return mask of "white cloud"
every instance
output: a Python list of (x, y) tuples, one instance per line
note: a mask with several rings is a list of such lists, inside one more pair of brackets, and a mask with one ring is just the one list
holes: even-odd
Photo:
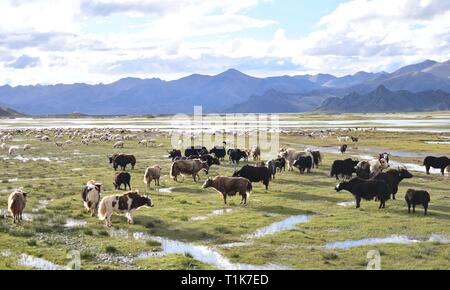
[[(261, 19), (248, 16), (246, 12), (267, 0), (139, 0), (1, 0), (0, 5), (0, 53), (0, 73), (8, 76), (12, 83), (107, 82), (129, 75), (144, 77), (158, 76), (170, 79), (191, 73), (217, 73), (231, 66), (256, 75), (294, 74), (323, 72), (342, 75), (363, 70), (372, 71), (391, 70), (402, 65), (420, 61), (428, 58), (443, 61), (450, 58), (450, 0), (354, 0), (342, 4), (335, 10), (318, 21), (315, 31), (303, 38), (289, 38), (279, 24), (270, 19)], [(123, 21), (130, 21), (130, 31), (117, 31), (113, 25), (104, 31), (86, 30), (87, 26), (113, 22), (119, 18)], [(40, 59), (33, 67), (28, 66), (20, 70), (10, 66), (11, 62), (24, 55)], [(252, 29), (264, 30), (277, 28), (271, 39), (259, 39), (246, 32)], [(276, 5), (284, 5), (280, 0)]]

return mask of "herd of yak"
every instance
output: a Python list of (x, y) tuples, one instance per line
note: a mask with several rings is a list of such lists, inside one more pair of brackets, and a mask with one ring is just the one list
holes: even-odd
[[(203, 183), (203, 188), (213, 188), (223, 196), (223, 201), (227, 205), (227, 197), (239, 194), (241, 198), (241, 204), (246, 204), (248, 197), (252, 190), (252, 183), (262, 182), (267, 191), (271, 180), (275, 179), (277, 172), (287, 171), (293, 171), (295, 166), (302, 173), (309, 173), (314, 167), (318, 167), (323, 157), (321, 152), (308, 149), (301, 151), (293, 149), (281, 149), (277, 158), (266, 162), (261, 162), (261, 151), (259, 147), (255, 147), (250, 150), (231, 149), (226, 150), (224, 146), (217, 146), (210, 150), (203, 147), (191, 147), (186, 149), (183, 156), (181, 150), (172, 149), (168, 156), (172, 161), (170, 176), (174, 181), (178, 181), (178, 177), (192, 176), (195, 183), (201, 170), (208, 174), (211, 166), (218, 165), (228, 156), (229, 161), (236, 167), (241, 160), (253, 159), (257, 165), (245, 165), (229, 177), (223, 176), (210, 177)], [(379, 208), (385, 208), (385, 202), (391, 198), (395, 199), (400, 182), (404, 179), (413, 178), (412, 174), (403, 166), (389, 166), (389, 154), (383, 153), (372, 160), (359, 161), (351, 159), (335, 160), (331, 167), (330, 176), (342, 181), (334, 188), (338, 192), (344, 190), (348, 191), (354, 196), (356, 203), (356, 208), (360, 208), (361, 200), (375, 200), (380, 202)], [(130, 191), (123, 194), (112, 195), (101, 198), (102, 184), (98, 183), (93, 180), (89, 181), (83, 189), (81, 194), (84, 206), (92, 216), (98, 215), (100, 220), (105, 220), (107, 226), (111, 226), (111, 217), (113, 213), (124, 214), (127, 218), (128, 223), (133, 224), (132, 212), (143, 206), (153, 207), (153, 203), (149, 195), (143, 196), (131, 189), (131, 174), (125, 171), (128, 164), (134, 169), (137, 160), (133, 155), (123, 154), (116, 154), (108, 157), (110, 163), (116, 172), (114, 178), (114, 186), (116, 190), (128, 187)], [(8, 198), (8, 209), (15, 222), (20, 220), (26, 204), (27, 193), (22, 189), (17, 189)], [(430, 195), (427, 191), (408, 189), (405, 198), (410, 214), (411, 208), (415, 212), (415, 205), (422, 205), (426, 216), (430, 199)], [(423, 164), (428, 175), (431, 168), (439, 168), (443, 176), (445, 170), (450, 171), (450, 160), (446, 157), (434, 157), (430, 156), (425, 158)], [(146, 169), (144, 175), (144, 182), (149, 190), (153, 181), (157, 187), (161, 176), (161, 167), (157, 165)]]

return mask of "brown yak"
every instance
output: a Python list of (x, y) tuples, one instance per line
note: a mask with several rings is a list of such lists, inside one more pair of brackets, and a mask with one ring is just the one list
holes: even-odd
[(24, 191), (21, 189), (16, 189), (15, 191), (11, 193), (8, 199), (8, 212), (12, 215), (13, 219), (13, 221), (15, 224), (17, 220), (18, 221), (22, 220), (22, 214), (25, 207), (26, 206), (27, 198), (28, 193)]
[(193, 178), (194, 182), (197, 182), (198, 172), (203, 169), (205, 170), (206, 174), (208, 174), (209, 167), (207, 163), (208, 162), (203, 162), (200, 160), (197, 159), (193, 160), (178, 160), (174, 161), (171, 167), (170, 173), (170, 177), (175, 181), (179, 181), (177, 179), (178, 175), (182, 175), (182, 176), (184, 180), (184, 175), (191, 175)]
[(227, 204), (227, 196), (235, 196), (238, 192), (241, 197), (241, 204), (247, 204), (247, 198), (250, 194), (252, 190), (252, 184), (248, 179), (240, 177), (228, 177), (218, 176), (213, 179), (209, 178), (207, 179), (203, 186), (204, 189), (212, 187), (222, 194), (223, 198), (225, 204)]

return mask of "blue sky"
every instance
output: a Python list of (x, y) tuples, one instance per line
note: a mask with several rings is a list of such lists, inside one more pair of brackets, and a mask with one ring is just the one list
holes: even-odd
[[(320, 18), (334, 11), (340, 3), (347, 2), (343, 0), (318, 0), (314, 1), (308, 0), (279, 0), (261, 4), (248, 12), (248, 15), (256, 18), (269, 19), (273, 19), (278, 22), (278, 27), (282, 28), (286, 30), (286, 36), (291, 37), (305, 37), (314, 30)], [(265, 37), (271, 37), (270, 31), (262, 31)]]
[(260, 0), (223, 0), (219, 1), (201, 0), (1, 0), (0, 8), (0, 84), (46, 84), (84, 82), (90, 83), (109, 82), (128, 76), (146, 78), (157, 77), (169, 80), (195, 73), (216, 74), (230, 68), (235, 68), (252, 75), (261, 76), (331, 73), (340, 76), (361, 71), (391, 71), (401, 66), (429, 59), (444, 61), (450, 58), (450, 1), (444, 0)]

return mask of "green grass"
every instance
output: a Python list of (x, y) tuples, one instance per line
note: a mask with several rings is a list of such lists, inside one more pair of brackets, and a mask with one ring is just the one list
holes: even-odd
[[(261, 184), (254, 184), (254, 191), (247, 206), (240, 206), (238, 197), (230, 198), (226, 207), (217, 191), (201, 189), (202, 182), (195, 183), (189, 178), (177, 183), (169, 179), (170, 160), (163, 157), (170, 147), (168, 136), (160, 136), (155, 142), (165, 144), (162, 148), (138, 147), (139, 138), (125, 141), (125, 150), (114, 150), (111, 143), (82, 146), (77, 138), (74, 144), (57, 150), (52, 142), (43, 143), (23, 134), (16, 137), (27, 141), (8, 143), (12, 145), (30, 143), (34, 149), (21, 154), (27, 157), (51, 157), (55, 162), (37, 161), (2, 160), (0, 170), (0, 208), (6, 208), (7, 197), (12, 189), (22, 186), (30, 192), (26, 213), (34, 213), (33, 220), (14, 224), (11, 218), (0, 218), (0, 252), (7, 250), (11, 253), (0, 257), (0, 269), (23, 269), (16, 261), (23, 252), (62, 265), (67, 264), (67, 253), (74, 249), (80, 249), (83, 269), (210, 269), (215, 268), (196, 260), (191, 255), (168, 255), (135, 260), (135, 264), (106, 263), (96, 258), (98, 254), (135, 256), (142, 252), (161, 251), (160, 245), (155, 242), (111, 235), (102, 222), (88, 214), (83, 207), (80, 198), (81, 189), (88, 180), (94, 179), (104, 184), (104, 195), (117, 194), (112, 184), (113, 170), (108, 163), (105, 155), (120, 152), (135, 154), (138, 161), (135, 169), (131, 171), (133, 188), (146, 192), (142, 179), (145, 167), (159, 164), (164, 169), (160, 187), (175, 187), (171, 193), (158, 192), (153, 188), (150, 192), (155, 208), (142, 208), (134, 213), (135, 225), (127, 225), (125, 217), (114, 215), (112, 221), (115, 228), (143, 232), (153, 235), (213, 247), (234, 263), (261, 264), (278, 264), (297, 269), (365, 269), (367, 264), (367, 252), (375, 249), (382, 252), (382, 269), (449, 269), (450, 245), (427, 242), (407, 245), (387, 244), (329, 251), (322, 248), (326, 242), (396, 235), (403, 235), (425, 240), (433, 233), (450, 237), (450, 211), (449, 178), (413, 172), (415, 178), (402, 182), (397, 201), (388, 201), (386, 210), (378, 210), (378, 203), (363, 201), (361, 209), (336, 206), (338, 202), (354, 200), (349, 193), (337, 193), (333, 190), (337, 180), (327, 177), (332, 160), (344, 158), (338, 154), (326, 154), (323, 164), (310, 175), (300, 175), (297, 171), (278, 174), (266, 192)], [(439, 134), (423, 133), (353, 132), (347, 135), (359, 135), (360, 143), (350, 146), (351, 154), (361, 152), (358, 148), (369, 147), (378, 150), (397, 150), (448, 155), (448, 145), (426, 145), (423, 140), (439, 140)], [(256, 239), (250, 245), (233, 248), (216, 247), (224, 243), (245, 241), (244, 236), (277, 221), (299, 214), (311, 215), (310, 222), (297, 225), (295, 229)], [(427, 217), (419, 206), (415, 215), (408, 215), (403, 198), (406, 188), (428, 189), (433, 200)], [(281, 135), (280, 144), (300, 149), (310, 146), (340, 146), (335, 137), (324, 139), (293, 135)], [(211, 167), (210, 176), (232, 174), (233, 168), (226, 160), (222, 165)], [(87, 221), (87, 226), (69, 229), (63, 226), (68, 217)], [(232, 212), (221, 215), (209, 215), (207, 220), (192, 221), (192, 217), (207, 216), (210, 211), (224, 208), (234, 208)], [(326, 115), (289, 116), (294, 119), (333, 119)], [(40, 200), (52, 200), (47, 208), (32, 212)], [(394, 158), (404, 162), (421, 164), (421, 158)], [(356, 117), (342, 115), (342, 120)], [(18, 177), (19, 181), (4, 181)], [(206, 178), (205, 173), (200, 173), (202, 180)], [(82, 155), (72, 154), (78, 149)]]

